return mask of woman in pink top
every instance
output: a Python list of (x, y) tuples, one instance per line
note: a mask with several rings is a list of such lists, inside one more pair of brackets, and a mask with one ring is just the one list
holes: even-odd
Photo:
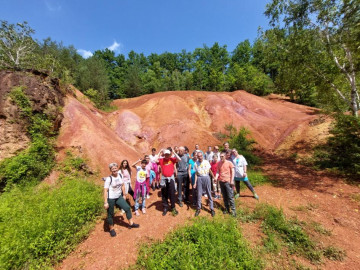
[(131, 170), (128, 160), (123, 160), (120, 165), (120, 171), (123, 176), (124, 186), (125, 191), (124, 193), (125, 195), (130, 194), (132, 198), (134, 196), (134, 192), (131, 186)]

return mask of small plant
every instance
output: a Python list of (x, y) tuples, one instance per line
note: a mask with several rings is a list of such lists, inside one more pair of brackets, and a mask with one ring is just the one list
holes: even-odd
[(150, 244), (144, 245), (140, 250), (138, 259), (134, 269), (262, 269), (263, 265), (260, 260), (256, 258), (246, 243), (239, 230), (236, 220), (232, 219), (220, 220), (209, 220), (204, 218), (200, 218), (195, 220), (193, 224), (178, 229), (173, 232), (163, 241), (156, 241)]
[(346, 252), (338, 248), (333, 246), (328, 246), (330, 247), (326, 247), (323, 251), (323, 255), (327, 258), (334, 261), (343, 261), (346, 256)]
[(311, 225), (313, 227), (314, 231), (315, 231), (320, 234), (327, 236), (331, 236), (331, 234), (332, 234), (330, 230), (328, 230), (321, 225), (321, 224), (316, 222), (312, 222)]

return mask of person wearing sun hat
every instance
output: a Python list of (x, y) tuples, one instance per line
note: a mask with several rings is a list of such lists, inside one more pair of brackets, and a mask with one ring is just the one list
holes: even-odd
[[(174, 175), (175, 169), (175, 164), (182, 159), (177, 155), (173, 149), (169, 150), (170, 149), (162, 149), (159, 154), (165, 155), (157, 161), (161, 169), (161, 178), (160, 182), (162, 198), (163, 208), (163, 216), (167, 215), (168, 209), (168, 201), (170, 198), (171, 210), (174, 215), (177, 215), (178, 213), (175, 207), (175, 203), (176, 199), (175, 194), (175, 179)], [(171, 153), (173, 153), (174, 157), (171, 157)]]

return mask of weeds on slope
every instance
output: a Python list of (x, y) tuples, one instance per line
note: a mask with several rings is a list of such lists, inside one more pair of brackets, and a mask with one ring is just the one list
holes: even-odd
[(43, 269), (64, 258), (88, 233), (94, 220), (102, 211), (101, 188), (97, 186), (86, 178), (84, 173), (79, 172), (76, 167), (85, 162), (69, 154), (64, 164), (60, 169), (64, 170), (56, 187), (40, 186), (25, 187), (15, 186), (0, 196), (0, 229), (1, 233), (0, 244), (0, 269)]

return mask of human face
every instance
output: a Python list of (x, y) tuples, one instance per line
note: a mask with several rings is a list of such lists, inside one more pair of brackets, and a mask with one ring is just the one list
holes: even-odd
[(226, 154), (226, 159), (230, 159), (231, 158), (231, 154), (232, 153), (228, 152)]
[(196, 151), (197, 150), (199, 150), (199, 145), (197, 143), (195, 146)]
[(238, 156), (238, 154), (237, 150), (232, 150), (232, 153), (234, 156)]
[(199, 155), (197, 155), (200, 162), (204, 161), (203, 160), (203, 155), (200, 151), (200, 153), (197, 154)]
[(219, 147), (217, 146), (214, 147), (214, 151), (216, 154), (219, 150)]
[(223, 153), (221, 153), (220, 155), (220, 159), (223, 163), (225, 160), (226, 155)]
[(229, 148), (229, 143), (225, 143), (224, 146), (225, 150), (228, 150)]
[(123, 161), (123, 167), (127, 167), (128, 163), (127, 161)]
[(145, 169), (146, 165), (145, 163), (141, 163), (141, 168), (144, 169)]
[(111, 168), (111, 172), (113, 176), (117, 175), (118, 171), (118, 166), (112, 166)]
[(217, 162), (218, 160), (218, 155), (213, 155), (213, 161)]
[(153, 149), (152, 152), (153, 155), (157, 154), (156, 153), (156, 149)]
[(212, 151), (212, 147), (210, 145), (208, 148), (209, 153), (210, 152)]

